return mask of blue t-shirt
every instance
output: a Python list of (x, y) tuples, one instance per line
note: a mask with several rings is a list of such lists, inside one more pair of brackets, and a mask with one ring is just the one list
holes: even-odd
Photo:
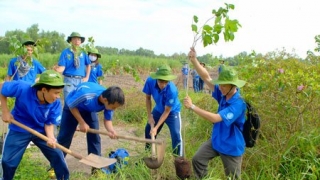
[[(61, 112), (62, 108), (61, 104), (60, 99), (58, 99), (52, 103), (48, 104), (41, 104), (37, 96), (37, 91), (35, 88), (31, 87), (32, 83), (26, 82), (21, 80), (17, 81), (4, 82), (1, 93), (3, 96), (10, 97), (15, 97), (15, 104), (13, 109), (11, 112), (15, 120), (39, 132), (44, 133), (44, 125), (56, 124), (61, 118)], [(9, 125), (10, 130), (21, 132), (27, 132), (27, 131), (13, 124)]]
[(70, 93), (66, 98), (66, 104), (67, 104), (69, 108), (78, 108), (79, 111), (98, 112), (104, 110), (104, 116), (105, 120), (112, 120), (113, 114), (113, 110), (108, 110), (106, 109), (104, 104), (100, 103), (98, 99), (102, 92), (106, 90), (106, 88), (96, 83), (90, 82), (85, 82), (78, 85), (75, 90)]
[(74, 65), (74, 54), (71, 50), (70, 48), (65, 48), (67, 49), (63, 50), (60, 56), (58, 64), (60, 66), (64, 66), (65, 68), (63, 75), (76, 76), (80, 76), (85, 77), (86, 75), (86, 66), (90, 65), (91, 62), (90, 61), (87, 54), (85, 52), (81, 52), (81, 53), (79, 56), (80, 65), (77, 69)]
[(214, 149), (223, 154), (234, 156), (240, 156), (244, 153), (245, 149), (245, 142), (242, 134), (243, 126), (245, 120), (245, 116), (246, 106), (245, 102), (241, 97), (238, 90), (230, 99), (226, 101), (226, 97), (222, 95), (218, 85), (215, 85), (214, 90), (212, 94), (213, 98), (215, 98), (219, 104), (218, 113), (221, 117), (223, 121), (216, 123), (214, 123), (212, 133), (212, 144)]
[(183, 75), (188, 75), (188, 70), (189, 72), (188, 67), (183, 67), (182, 70), (181, 70)]
[(42, 65), (38, 60), (34, 59), (31, 60), (32, 64), (30, 65), (30, 69), (28, 73), (22, 77), (19, 77), (19, 73), (17, 72), (18, 64), (15, 63), (19, 60), (18, 59), (16, 56), (16, 58), (12, 58), (9, 63), (7, 74), (9, 76), (13, 76), (14, 74), (14, 77), (12, 77), (12, 80), (21, 80), (33, 83), (35, 82), (37, 75), (43, 73), (46, 69), (46, 68), (42, 66)]
[(101, 64), (98, 64), (94, 66), (91, 66), (91, 70), (90, 75), (88, 81), (89, 82), (99, 83), (98, 78), (98, 77), (102, 77), (103, 75), (102, 67)]
[(152, 96), (155, 102), (155, 105), (154, 110), (158, 111), (159, 113), (163, 113), (165, 109), (165, 106), (171, 107), (171, 111), (169, 112), (180, 112), (180, 108), (181, 108), (180, 102), (178, 98), (178, 90), (174, 84), (173, 82), (169, 81), (169, 82), (165, 88), (161, 90), (160, 89), (157, 84), (157, 80), (150, 77), (148, 77), (145, 83), (143, 90), (144, 93)]

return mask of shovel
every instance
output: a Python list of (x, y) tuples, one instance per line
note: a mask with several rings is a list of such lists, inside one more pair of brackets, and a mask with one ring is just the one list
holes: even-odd
[[(165, 141), (161, 140), (155, 140), (153, 135), (152, 139), (148, 139), (133, 137), (121, 135), (117, 135), (117, 138), (122, 139), (137, 141), (139, 142), (152, 143), (152, 157), (150, 158), (143, 157), (145, 163), (147, 167), (151, 169), (155, 169), (159, 168), (162, 164), (164, 159), (165, 149)], [(98, 130), (89, 128), (87, 132), (97, 134), (108, 135), (109, 137), (109, 133), (105, 131)]]
[[(117, 160), (113, 158), (105, 158), (91, 153), (91, 154), (86, 157), (84, 157), (77, 153), (72, 151), (57, 143), (56, 142), (56, 147), (63, 151), (64, 152), (80, 160), (79, 162), (86, 164), (93, 167), (98, 168), (106, 167), (110, 165), (115, 163)], [(48, 139), (46, 136), (34, 130), (29, 127), (24, 125), (17, 121), (13, 119), (10, 122), (24, 129), (34, 135), (40, 138), (45, 141), (49, 140)]]

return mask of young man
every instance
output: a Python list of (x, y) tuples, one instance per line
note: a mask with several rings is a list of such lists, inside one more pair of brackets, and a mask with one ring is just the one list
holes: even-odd
[[(62, 76), (58, 73), (51, 70), (47, 70), (41, 74), (39, 81), (33, 85), (31, 83), (23, 81), (11, 81), (0, 84), (0, 96), (2, 111), (2, 118), (4, 122), (9, 123), (13, 119), (47, 136), (49, 140), (47, 142), (19, 127), (13, 124), (9, 124), (9, 130), (5, 140), (2, 159), (3, 177), (4, 180), (9, 180), (13, 179), (16, 170), (29, 143), (32, 141), (42, 152), (49, 161), (54, 170), (58, 180), (65, 180), (69, 179), (69, 173), (62, 151), (58, 149), (55, 149), (54, 125), (61, 117), (60, 115), (61, 109), (60, 95), (63, 89), (64, 85)], [(7, 103), (7, 97), (15, 97), (15, 104), (13, 109), (10, 113)]]
[(87, 82), (89, 78), (91, 69), (90, 63), (91, 63), (89, 59), (87, 54), (80, 48), (80, 46), (85, 40), (85, 38), (80, 35), (80, 34), (76, 32), (72, 32), (70, 36), (68, 36), (67, 41), (67, 42), (71, 44), (71, 47), (67, 48), (64, 50), (62, 52), (59, 59), (58, 66), (54, 66), (54, 70), (63, 74), (64, 76), (64, 81), (66, 84), (63, 91), (64, 95), (64, 99), (67, 99), (66, 98), (70, 92), (76, 88), (76, 86), (82, 82)]
[(200, 78), (198, 72), (195, 70), (197, 69), (193, 69), (191, 72), (191, 74), (193, 78), (193, 85), (194, 91), (195, 93), (199, 92), (199, 80)]
[(188, 63), (185, 63), (181, 70), (182, 74), (183, 81), (183, 85), (184, 89), (185, 89), (189, 88), (187, 87), (187, 83), (189, 71)]
[(218, 70), (219, 75), (221, 71), (223, 66), (224, 66), (224, 60), (222, 59), (218, 61), (220, 62), (220, 64)]
[(8, 66), (7, 76), (5, 79), (6, 81), (15, 80), (21, 80), (33, 83), (36, 81), (37, 75), (42, 73), (46, 70), (39, 61), (33, 58), (32, 57), (33, 50), (34, 46), (36, 46), (35, 42), (31, 41), (26, 41), (22, 44), (26, 49), (27, 53), (25, 55), (16, 57), (11, 59)]
[[(68, 148), (70, 147), (72, 140), (74, 134), (78, 125), (79, 125), (79, 130), (83, 132), (87, 132), (89, 128), (95, 129), (99, 129), (99, 120), (97, 114), (97, 112), (104, 110), (104, 125), (106, 129), (110, 134), (110, 138), (116, 138), (116, 133), (113, 127), (112, 120), (114, 110), (121, 106), (125, 104), (125, 99), (124, 94), (121, 88), (114, 86), (112, 86), (106, 89), (106, 88), (96, 83), (90, 82), (86, 82), (78, 85), (76, 89), (69, 94), (65, 101), (65, 107), (64, 105), (62, 116), (59, 134), (57, 139), (60, 144)], [(101, 143), (99, 134), (93, 134), (89, 133), (85, 136), (87, 137), (88, 154), (92, 153), (101, 156)], [(97, 170), (93, 168), (92, 171)]]
[[(177, 156), (182, 156), (183, 151), (182, 150), (181, 123), (180, 108), (181, 107), (180, 102), (178, 98), (178, 91), (172, 80), (176, 79), (176, 76), (172, 74), (171, 68), (167, 65), (163, 65), (158, 68), (157, 72), (152, 72), (146, 81), (144, 86), (143, 91), (146, 95), (146, 106), (148, 117), (148, 122), (145, 128), (145, 138), (151, 139), (151, 135), (155, 136), (160, 132), (162, 128), (165, 122), (169, 128), (171, 136), (173, 153)], [(155, 100), (155, 105), (152, 111), (152, 102), (151, 97)], [(150, 149), (150, 144), (146, 144), (146, 149)]]
[(224, 167), (226, 176), (227, 176), (233, 179), (240, 179), (241, 171), (242, 157), (245, 151), (245, 142), (242, 134), (243, 126), (245, 119), (246, 105), (244, 101), (241, 97), (238, 88), (244, 86), (246, 82), (238, 79), (237, 72), (230, 67), (224, 67), (219, 75), (218, 80), (211, 81), (209, 74), (204, 67), (201, 66), (196, 57), (195, 51), (192, 47), (189, 56), (190, 60), (195, 67), (201, 77), (212, 91), (212, 96), (219, 104), (218, 113), (213, 113), (200, 108), (192, 104), (192, 100), (187, 96), (184, 100), (184, 106), (190, 109), (203, 118), (213, 123), (212, 136), (209, 140), (203, 143), (194, 156), (192, 160), (193, 169), (196, 177), (200, 179), (205, 177), (208, 171), (207, 168), (209, 160), (214, 158), (220, 156)]

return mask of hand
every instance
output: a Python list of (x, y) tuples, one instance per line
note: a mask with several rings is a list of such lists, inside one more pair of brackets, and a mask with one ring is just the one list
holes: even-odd
[(156, 125), (155, 127), (151, 128), (150, 133), (150, 135), (152, 135), (156, 136), (157, 135), (157, 131), (158, 129)]
[(48, 138), (47, 143), (48, 146), (52, 148), (56, 148), (56, 140), (53, 136), (53, 138)]
[(109, 131), (109, 135), (108, 136), (112, 139), (117, 139), (117, 136), (115, 131), (114, 130), (110, 130), (112, 131)]
[(183, 101), (184, 106), (188, 109), (192, 106), (192, 101), (190, 97), (188, 96), (186, 96)]
[(79, 130), (82, 132), (88, 133), (87, 132), (90, 127), (84, 122), (82, 123), (80, 123), (79, 126)]
[(53, 70), (58, 72), (59, 65), (58, 67), (58, 65), (54, 65), (53, 68)]
[(196, 59), (196, 52), (194, 48), (192, 47), (191, 47), (189, 52), (188, 55), (190, 61), (195, 61)]
[(152, 113), (148, 118), (148, 123), (151, 125), (149, 126), (154, 126), (155, 122), (153, 118)]
[(8, 111), (3, 111), (2, 114), (2, 120), (6, 123), (10, 123), (11, 122), (11, 118), (12, 120), (13, 118), (12, 114)]
[(82, 80), (82, 82), (87, 82), (88, 81), (88, 77), (84, 77)]

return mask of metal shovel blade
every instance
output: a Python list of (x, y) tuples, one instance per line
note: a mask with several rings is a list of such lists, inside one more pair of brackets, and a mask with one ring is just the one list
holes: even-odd
[(155, 157), (144, 157), (143, 159), (147, 167), (151, 169), (155, 169), (159, 168), (162, 164), (164, 160), (165, 148), (165, 143), (161, 143), (163, 144), (157, 144), (156, 148), (157, 150), (156, 149), (157, 153), (157, 156)]
[(118, 161), (114, 158), (107, 158), (96, 155), (91, 153), (87, 156), (82, 158), (79, 162), (86, 164), (93, 167), (98, 168), (106, 167), (117, 162)]

